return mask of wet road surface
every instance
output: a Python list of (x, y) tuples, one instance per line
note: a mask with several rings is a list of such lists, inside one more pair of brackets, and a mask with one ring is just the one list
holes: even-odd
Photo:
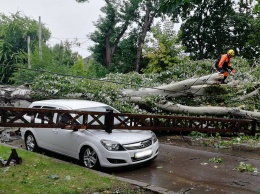
[[(250, 158), (241, 156), (240, 157), (236, 151), (234, 155), (230, 149), (229, 152), (225, 150), (226, 153), (217, 153), (222, 151), (220, 150), (208, 151), (170, 145), (165, 144), (161, 144), (158, 157), (152, 163), (133, 168), (126, 169), (122, 170), (123, 169), (106, 170), (106, 172), (117, 176), (136, 180), (158, 186), (177, 193), (201, 194), (205, 193), (218, 194), (241, 194), (260, 193), (260, 173), (255, 173), (239, 172), (234, 170), (234, 168), (238, 167), (240, 162), (250, 163), (260, 169), (260, 159), (258, 154), (250, 154), (254, 157)], [(223, 163), (212, 163), (208, 160), (215, 157), (219, 157), (223, 158)]]
[[(255, 194), (260, 193), (260, 153), (245, 152), (221, 149), (216, 149), (212, 148), (191, 146), (187, 144), (183, 144), (179, 145), (175, 144), (160, 143), (159, 155), (154, 161), (140, 166), (136, 166), (128, 168), (106, 169), (102, 169), (101, 171), (117, 176), (147, 183), (153, 185), (178, 193), (193, 194), (202, 194), (206, 193), (215, 194)], [(238, 167), (240, 162), (248, 163), (258, 168), (258, 173), (239, 172), (234, 170), (234, 168)], [(75, 163), (70, 159), (51, 153), (45, 153), (45, 155)], [(8, 144), (24, 148), (23, 140), (19, 139)], [(215, 157), (219, 157), (223, 158), (223, 163), (212, 163), (208, 160)]]

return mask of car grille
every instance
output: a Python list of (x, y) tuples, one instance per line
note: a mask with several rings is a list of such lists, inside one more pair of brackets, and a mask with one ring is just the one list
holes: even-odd
[(142, 141), (130, 144), (124, 144), (123, 147), (127, 150), (136, 150), (145, 148), (150, 146), (151, 144), (152, 146), (152, 138)]
[(139, 161), (144, 160), (151, 157), (152, 155), (151, 153), (151, 155), (140, 158), (131, 157), (131, 159), (134, 163), (135, 162)]
[(107, 158), (108, 161), (113, 164), (121, 164), (126, 163), (126, 161), (121, 159), (117, 159)]

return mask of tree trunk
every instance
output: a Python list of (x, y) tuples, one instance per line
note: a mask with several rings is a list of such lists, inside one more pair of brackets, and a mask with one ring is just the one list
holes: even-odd
[(152, 3), (148, 1), (145, 5), (146, 9), (145, 12), (144, 21), (142, 26), (142, 30), (138, 41), (137, 51), (136, 58), (136, 62), (135, 67), (136, 65), (135, 71), (138, 73), (140, 73), (141, 63), (142, 53), (142, 49), (147, 32), (149, 30), (154, 18), (156, 12), (152, 11)]
[(112, 61), (112, 54), (110, 42), (111, 30), (110, 28), (108, 32), (106, 35), (105, 42), (106, 47), (105, 51), (106, 49), (105, 56), (106, 61), (105, 59), (106, 68), (107, 67), (109, 67)]
[(254, 96), (256, 96), (260, 94), (260, 88), (259, 88), (255, 89), (255, 90), (251, 92), (246, 95), (242, 96), (238, 98), (233, 99), (235, 100), (240, 101), (246, 100), (244, 99), (250, 98)]
[(31, 97), (31, 89), (27, 86), (16, 86), (18, 87), (5, 85), (0, 85), (0, 106), (7, 106), (24, 107), (28, 107), (28, 106), (32, 100)]
[(203, 84), (207, 84), (210, 85), (219, 83), (219, 80), (223, 79), (223, 75), (220, 75), (219, 73), (215, 73), (213, 74), (197, 78), (195, 78), (189, 79), (174, 83), (157, 87), (151, 88), (142, 88), (136, 91), (132, 90), (124, 90), (123, 93), (128, 96), (138, 96), (157, 95), (176, 97), (185, 95), (189, 94), (194, 95), (202, 95), (203, 93), (204, 87), (207, 87)]
[[(210, 115), (214, 116), (219, 115), (225, 116), (223, 115), (231, 115), (242, 116), (248, 118), (255, 119), (260, 119), (260, 112), (247, 111), (236, 107), (223, 107), (205, 106), (197, 107), (187, 106), (179, 104), (175, 104), (167, 101), (162, 101), (160, 102), (155, 104), (156, 107), (162, 110), (169, 112), (179, 113), (183, 113), (197, 115)], [(127, 100), (130, 102), (137, 103), (135, 104), (145, 105), (149, 106), (143, 98), (139, 97), (132, 97)]]

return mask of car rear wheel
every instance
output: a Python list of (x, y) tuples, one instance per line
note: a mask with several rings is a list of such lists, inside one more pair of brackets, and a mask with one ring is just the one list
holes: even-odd
[(85, 167), (92, 169), (96, 169), (100, 167), (98, 156), (96, 152), (92, 147), (88, 146), (89, 147), (84, 147), (81, 152), (81, 161)]
[(37, 151), (38, 147), (36, 140), (34, 136), (31, 132), (30, 132), (26, 134), (25, 137), (25, 143), (26, 149), (33, 152)]

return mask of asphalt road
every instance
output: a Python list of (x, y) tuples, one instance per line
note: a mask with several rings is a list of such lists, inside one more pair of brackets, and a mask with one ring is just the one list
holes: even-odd
[[(241, 194), (260, 193), (260, 173), (248, 173), (235, 171), (234, 168), (238, 167), (240, 162), (250, 163), (260, 169), (260, 158), (257, 159), (240, 156), (234, 155), (232, 153), (218, 153), (218, 151), (208, 151), (182, 147), (172, 145), (162, 144), (161, 143), (159, 157), (150, 164), (141, 166), (137, 168), (130, 168), (126, 170), (108, 170), (107, 172), (118, 176), (148, 183), (152, 185), (158, 186), (177, 193), (202, 194), (206, 193), (215, 194)], [(215, 157), (219, 157), (223, 158), (223, 163), (212, 163), (208, 160)]]
[[(176, 193), (195, 194), (202, 194), (206, 193), (215, 194), (255, 194), (260, 193), (260, 154), (258, 153), (239, 152), (230, 150), (216, 149), (201, 147), (188, 146), (184, 144), (176, 146), (175, 144), (160, 143), (160, 148), (158, 157), (153, 161), (144, 165), (129, 168), (111, 169), (101, 169), (102, 172), (129, 179), (139, 181), (160, 187)], [(239, 172), (233, 169), (239, 166), (240, 161), (250, 164), (258, 168), (258, 173)], [(24, 148), (23, 140), (19, 139), (11, 142), (7, 142), (8, 144)], [(208, 161), (210, 159), (215, 157), (220, 157), (224, 160), (220, 163), (214, 163)], [(61, 159), (59, 157), (52, 153), (47, 155)], [(61, 158), (69, 161), (71, 159)]]

